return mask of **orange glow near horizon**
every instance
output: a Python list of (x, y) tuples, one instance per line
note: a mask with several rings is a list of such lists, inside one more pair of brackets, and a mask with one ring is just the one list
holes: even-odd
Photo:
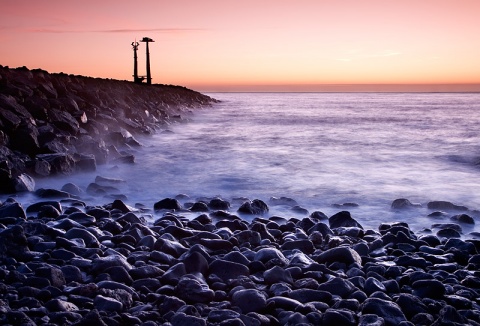
[[(260, 1), (186, 0), (169, 1), (161, 0), (146, 0), (135, 2), (126, 0), (78, 1), (51, 0), (46, 1), (14, 0), (3, 0), (0, 4), (0, 65), (14, 67), (42, 68), (50, 72), (62, 72), (97, 77), (132, 80), (133, 54), (130, 43), (147, 35), (156, 41), (150, 45), (153, 83), (182, 85), (202, 91), (260, 91), (264, 90), (293, 91), (310, 91), (330, 89), (359, 90), (386, 83), (386, 90), (400, 84), (396, 89), (433, 89), (449, 90), (448, 85), (452, 91), (480, 91), (480, 45), (478, 41), (480, 1), (476, 0), (287, 0), (283, 1), (265, 0)], [(139, 49), (139, 73), (145, 74), (145, 49), (143, 43)]]

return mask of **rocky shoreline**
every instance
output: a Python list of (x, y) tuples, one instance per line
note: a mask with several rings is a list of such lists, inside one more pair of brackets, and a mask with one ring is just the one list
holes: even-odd
[(35, 190), (35, 178), (47, 177), (58, 174), (69, 174), (79, 171), (95, 171), (97, 164), (112, 163), (133, 163), (135, 159), (131, 149), (142, 145), (134, 137), (140, 134), (151, 134), (165, 128), (170, 124), (185, 121), (192, 110), (215, 103), (214, 99), (183, 87), (167, 85), (141, 85), (126, 81), (95, 78), (63, 74), (51, 74), (40, 69), (30, 70), (24, 67), (12, 69), (0, 65), (0, 193), (10, 193)]
[[(119, 199), (103, 206), (92, 206), (64, 191), (42, 189), (40, 201), (25, 208), (12, 198), (5, 201), (0, 207), (0, 324), (45, 325), (61, 324), (88, 325), (480, 325), (480, 254), (480, 240), (462, 240), (450, 234), (428, 234), (417, 236), (405, 222), (382, 224), (376, 230), (366, 229), (345, 210), (329, 217), (317, 211), (302, 219), (263, 216), (270, 208), (261, 200), (247, 200), (236, 210), (232, 211), (230, 202), (220, 198), (195, 200), (171, 198), (162, 199), (152, 207), (130, 207)], [(410, 207), (409, 201), (403, 199), (392, 202), (392, 207), (399, 209)], [(252, 216), (251, 223), (239, 218), (243, 213)], [(432, 206), (447, 208), (445, 202), (435, 202)], [(185, 213), (194, 214), (196, 218), (184, 218)]]

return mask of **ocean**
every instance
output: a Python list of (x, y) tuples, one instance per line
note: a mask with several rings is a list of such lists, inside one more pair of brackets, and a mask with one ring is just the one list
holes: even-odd
[[(427, 201), (442, 200), (466, 206), (473, 210), (480, 209), (480, 94), (475, 93), (207, 93), (222, 102), (194, 112), (187, 123), (172, 124), (154, 136), (137, 137), (145, 145), (136, 151), (136, 165), (100, 166), (95, 173), (37, 180), (37, 187), (60, 187), (68, 181), (85, 188), (97, 175), (125, 180), (119, 187), (127, 197), (127, 204), (141, 203), (151, 208), (157, 200), (186, 193), (192, 202), (199, 198), (219, 196), (236, 203), (232, 208), (234, 212), (242, 198), (261, 199), (268, 204), (271, 197), (289, 197), (310, 212), (321, 211), (329, 216), (346, 209), (365, 227), (376, 229), (380, 223), (396, 221), (407, 222), (415, 232), (430, 227), (433, 223), (449, 222), (448, 218), (436, 219), (428, 216)], [(286, 205), (270, 206), (269, 215), (300, 218), (307, 216)], [(422, 208), (399, 212), (390, 209), (391, 202), (398, 198), (408, 198), (411, 202), (422, 204)], [(465, 234), (480, 229), (480, 219), (475, 227), (462, 225)], [(110, 202), (104, 198), (91, 198), (95, 203), (104, 204)]]

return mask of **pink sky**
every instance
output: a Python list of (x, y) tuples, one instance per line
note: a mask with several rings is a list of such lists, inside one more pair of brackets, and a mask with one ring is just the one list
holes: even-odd
[[(480, 90), (480, 43), (477, 36), (480, 31), (480, 0), (247, 0), (237, 1), (215, 0), (137, 0), (50, 0), (46, 1), (24, 0), (0, 0), (0, 64), (12, 67), (42, 68), (50, 72), (62, 72), (89, 76), (131, 80), (133, 69), (133, 54), (130, 43), (147, 35), (156, 41), (150, 45), (153, 83), (182, 85), (202, 91), (247, 91), (264, 90), (303, 91), (330, 90)], [(139, 72), (144, 75), (145, 47), (142, 43), (139, 50)], [(417, 86), (423, 84), (436, 84), (433, 88)], [(438, 84), (457, 84), (452, 86), (439, 86)], [(379, 84), (391, 85), (382, 88)]]

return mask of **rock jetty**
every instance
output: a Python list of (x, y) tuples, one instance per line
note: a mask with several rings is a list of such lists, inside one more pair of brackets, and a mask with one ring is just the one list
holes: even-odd
[[(173, 197), (160, 200), (150, 209), (130, 207), (119, 199), (102, 206), (89, 206), (79, 199), (69, 198), (58, 199), (59, 193), (45, 189), (44, 194), (51, 194), (41, 201), (25, 208), (13, 199), (6, 200), (0, 207), (0, 323), (14, 325), (255, 325), (404, 325), (480, 325), (480, 241), (464, 240), (453, 236), (428, 234), (418, 236), (403, 222), (382, 224), (376, 229), (366, 229), (346, 210), (329, 217), (319, 211), (301, 219), (276, 217), (264, 218), (261, 214), (268, 210), (268, 205), (259, 199), (246, 200), (240, 211), (231, 211), (231, 203), (221, 198), (204, 199), (183, 203)], [(252, 214), (251, 223), (241, 219), (239, 214)], [(184, 218), (187, 212), (197, 217)]]
[(42, 70), (30, 70), (24, 67), (12, 69), (0, 65), (0, 193), (10, 193), (24, 191), (32, 191), (34, 187), (34, 178), (60, 174), (68, 174), (78, 171), (94, 171), (97, 164), (112, 162), (133, 163), (135, 158), (128, 149), (141, 145), (134, 137), (140, 134), (150, 134), (168, 124), (184, 120), (192, 109), (211, 104), (216, 100), (180, 86), (153, 85), (141, 85), (126, 81), (94, 78), (63, 74), (51, 74)]

